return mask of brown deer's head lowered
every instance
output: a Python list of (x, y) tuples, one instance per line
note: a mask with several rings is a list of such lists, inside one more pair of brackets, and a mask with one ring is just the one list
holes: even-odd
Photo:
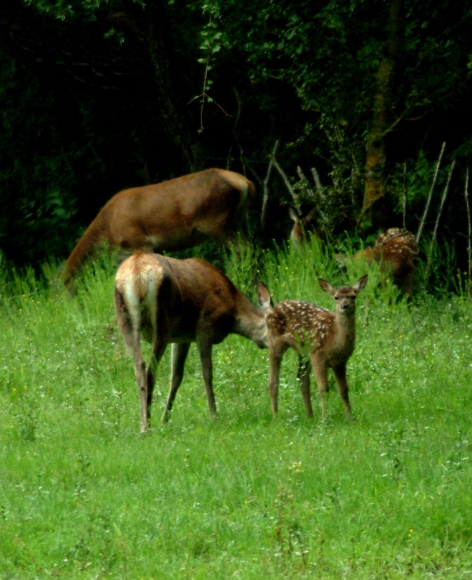
[(211, 238), (227, 246), (231, 243), (237, 246), (237, 235), (245, 225), (249, 200), (256, 193), (253, 183), (238, 173), (221, 169), (208, 169), (203, 171), (176, 178), (160, 183), (121, 191), (111, 198), (92, 222), (73, 250), (60, 276), (66, 285), (70, 284), (72, 277), (95, 250), (104, 245), (131, 253), (136, 250), (161, 252), (189, 248), (197, 245), (206, 239)]

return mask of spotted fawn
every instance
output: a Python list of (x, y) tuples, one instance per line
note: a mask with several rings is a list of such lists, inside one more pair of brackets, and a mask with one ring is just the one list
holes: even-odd
[(268, 290), (262, 282), (257, 285), (259, 304), (266, 313), (269, 348), (269, 389), (273, 415), (278, 412), (278, 393), (281, 362), (287, 349), (292, 348), (299, 354), (298, 378), (307, 416), (313, 416), (310, 392), (310, 378), (309, 371), (310, 363), (318, 385), (322, 411), (322, 419), (326, 420), (326, 394), (329, 390), (328, 377), (328, 368), (332, 368), (347, 416), (351, 415), (346, 374), (346, 365), (355, 348), (355, 325), (356, 297), (366, 286), (368, 277), (366, 274), (353, 285), (335, 288), (328, 282), (320, 278), (319, 282), (323, 291), (332, 296), (337, 304), (335, 313), (305, 301), (293, 300), (284, 300), (274, 307)]
[(413, 298), (414, 278), (417, 263), (418, 249), (413, 234), (405, 229), (401, 228), (390, 228), (380, 235), (372, 248), (367, 248), (358, 252), (351, 258), (343, 256), (337, 256), (336, 259), (341, 262), (348, 260), (352, 260), (357, 261), (365, 259), (369, 265), (374, 261), (380, 264), (381, 270), (386, 273), (391, 272), (394, 285), (407, 296), (410, 300)]

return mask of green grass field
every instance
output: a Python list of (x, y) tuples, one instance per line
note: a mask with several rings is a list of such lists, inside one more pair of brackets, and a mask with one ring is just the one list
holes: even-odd
[[(367, 289), (358, 298), (357, 348), (347, 368), (354, 419), (348, 423), (333, 382), (326, 424), (321, 424), (316, 387), (313, 391), (315, 420), (307, 420), (296, 380), (297, 356), (291, 351), (283, 360), (279, 416), (272, 420), (267, 385), (267, 353), (241, 337), (233, 336), (214, 349), (215, 385), (219, 420), (210, 420), (195, 346), (192, 350), (169, 424), (157, 423), (168, 391), (169, 353), (159, 368), (155, 397), (153, 430), (149, 436), (139, 435), (139, 407), (133, 369), (113, 321), (113, 272), (111, 268), (90, 273), (75, 298), (40, 284), (29, 274), (1, 273), (0, 404), (0, 579), (17, 580), (55, 578), (78, 579), (241, 579), (248, 580), (302, 578), (341, 579), (469, 579), (472, 575), (472, 359), (472, 309), (469, 300), (458, 295), (438, 298), (419, 293), (413, 305), (392, 301), (392, 288), (378, 289), (379, 272), (372, 272)], [(306, 299), (333, 309), (332, 299), (321, 291), (313, 272), (336, 283), (342, 279), (333, 258), (315, 245), (299, 256), (290, 250), (262, 255), (263, 277), (277, 301), (287, 298)], [(242, 265), (232, 261), (226, 269), (235, 283), (255, 301), (250, 271), (256, 258), (248, 252)], [(360, 265), (346, 277), (352, 283), (363, 273)]]

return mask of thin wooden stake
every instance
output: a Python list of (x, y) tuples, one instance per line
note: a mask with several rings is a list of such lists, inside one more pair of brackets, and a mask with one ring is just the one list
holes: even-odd
[(427, 282), (429, 275), (429, 271), (432, 259), (433, 250), (437, 235), (438, 228), (441, 215), (443, 210), (449, 187), (450, 182), (455, 165), (456, 161), (455, 159), (452, 163), (451, 168), (449, 172), (446, 185), (443, 194), (435, 225), (428, 255), (427, 265), (426, 265), (424, 281)]
[(275, 157), (275, 155), (271, 155), (272, 162), (279, 173), (294, 201), (297, 206), (298, 204), (298, 196), (294, 191), (289, 181), (287, 176)]
[(311, 170), (314, 181), (318, 192), (321, 197), (325, 197), (323, 195), (323, 190), (321, 182), (318, 171), (315, 167), (312, 167)]
[(402, 198), (403, 204), (403, 229), (406, 229), (406, 211), (407, 197), (406, 182), (407, 164), (405, 160), (404, 165), (403, 186)]
[(268, 200), (269, 196), (269, 183), (271, 178), (274, 162), (273, 164), (273, 160), (275, 156), (280, 143), (279, 138), (275, 142), (274, 146), (270, 159), (266, 176), (263, 185), (263, 200), (261, 212), (261, 227), (263, 231), (265, 227), (265, 221), (267, 209)]
[(467, 244), (468, 266), (468, 292), (469, 298), (472, 298), (472, 248), (471, 244), (472, 232), (471, 215), (470, 211), (469, 194), (468, 190), (469, 180), (469, 169), (467, 165), (466, 173), (464, 194), (466, 205), (467, 214), (468, 232)]
[(439, 169), (444, 152), (446, 146), (446, 142), (443, 142), (441, 150), (436, 167), (431, 187), (426, 204), (423, 216), (420, 223), (418, 231), (416, 237), (416, 242), (418, 246), (421, 237), (424, 226), (431, 202), (433, 192), (437, 178)]

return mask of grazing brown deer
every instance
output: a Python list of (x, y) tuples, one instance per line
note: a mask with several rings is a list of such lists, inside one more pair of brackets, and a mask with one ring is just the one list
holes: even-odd
[[(402, 228), (390, 228), (380, 235), (372, 248), (367, 248), (356, 253), (352, 258), (355, 262), (364, 258), (370, 266), (374, 261), (380, 264), (381, 270), (385, 272), (391, 272), (394, 285), (407, 295), (410, 300), (413, 297), (414, 275), (416, 269), (418, 252), (418, 248), (413, 234)], [(347, 258), (337, 256), (338, 261), (343, 261)]]
[(121, 191), (110, 199), (87, 229), (71, 253), (60, 276), (67, 286), (73, 275), (94, 251), (103, 245), (131, 252), (140, 249), (146, 251), (169, 251), (193, 247), (210, 237), (227, 246), (237, 243), (237, 232), (243, 228), (246, 218), (248, 202), (255, 192), (254, 184), (239, 173), (213, 168), (160, 183)]
[[(164, 257), (160, 255), (137, 252), (122, 263), (117, 272), (115, 286), (115, 309), (119, 328), (123, 336), (128, 353), (133, 357), (141, 404), (141, 432), (148, 431), (154, 382), (154, 370), (161, 359), (168, 344), (173, 342), (171, 386), (162, 420), (166, 420), (183, 377), (186, 358), (192, 342), (196, 342), (199, 352), (210, 414), (216, 415), (216, 407), (212, 381), (212, 346), (221, 342), (232, 332), (250, 339), (261, 348), (268, 347), (267, 330), (264, 312), (250, 301), (225, 275), (206, 261), (195, 258), (180, 260)], [(140, 336), (152, 344), (152, 354), (147, 370), (140, 347)]]
[(336, 309), (335, 313), (305, 301), (285, 300), (273, 307), (268, 289), (262, 283), (258, 283), (258, 300), (266, 315), (269, 344), (269, 390), (274, 416), (278, 410), (278, 395), (280, 368), (283, 357), (288, 348), (292, 348), (299, 353), (298, 379), (306, 411), (309, 417), (313, 416), (310, 392), (310, 380), (309, 371), (310, 363), (317, 382), (322, 408), (322, 419), (326, 420), (326, 394), (329, 390), (328, 375), (328, 368), (332, 368), (347, 415), (351, 413), (346, 375), (346, 365), (355, 348), (355, 324), (356, 298), (358, 293), (363, 290), (367, 282), (367, 274), (351, 286), (334, 287), (320, 277), (319, 282), (323, 291), (332, 296), (336, 302)]

